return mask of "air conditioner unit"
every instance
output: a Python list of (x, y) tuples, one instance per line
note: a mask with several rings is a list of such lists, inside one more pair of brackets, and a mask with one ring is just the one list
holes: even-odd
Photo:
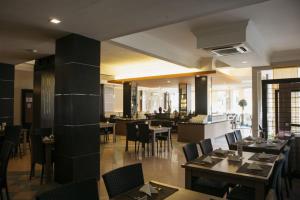
[(249, 48), (244, 44), (241, 44), (237, 45), (232, 45), (220, 47), (210, 48), (206, 48), (204, 49), (209, 51), (214, 55), (219, 56), (223, 56), (239, 54), (243, 54), (251, 52)]

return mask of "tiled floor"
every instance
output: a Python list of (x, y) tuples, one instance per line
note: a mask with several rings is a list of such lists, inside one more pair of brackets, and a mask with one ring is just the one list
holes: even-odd
[[(184, 187), (184, 172), (181, 166), (185, 161), (185, 159), (182, 150), (183, 143), (176, 142), (176, 135), (173, 139), (173, 149), (168, 153), (159, 153), (158, 155), (149, 157), (141, 152), (138, 156), (134, 152), (134, 144), (129, 145), (129, 152), (125, 152), (125, 137), (117, 137), (117, 143), (110, 142), (106, 144), (101, 144), (100, 153), (101, 164), (100, 169), (101, 175), (113, 169), (136, 162), (142, 162), (144, 175), (146, 181), (151, 180), (155, 180), (177, 186)], [(10, 194), (12, 200), (33, 200), (37, 192), (40, 192), (56, 186), (56, 184), (46, 185), (39, 185), (39, 177), (35, 177), (32, 181), (29, 181), (30, 158), (29, 153), (21, 159), (17, 158), (10, 160), (8, 178)], [(214, 140), (213, 144), (215, 148), (221, 147), (226, 148), (227, 147), (225, 137), (221, 137)], [(103, 200), (108, 199), (105, 187), (102, 178), (100, 181), (100, 199)], [(294, 186), (299, 186), (300, 182), (296, 181)], [(244, 136), (248, 135), (250, 132), (244, 131)], [(36, 176), (40, 173), (37, 171)], [(41, 170), (38, 166), (37, 170)]]

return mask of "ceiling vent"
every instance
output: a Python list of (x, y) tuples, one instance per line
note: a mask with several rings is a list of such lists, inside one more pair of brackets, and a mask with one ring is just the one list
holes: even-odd
[(248, 21), (243, 21), (231, 23), (225, 23), (220, 25), (214, 24), (213, 26), (205, 27), (198, 28), (192, 31), (197, 39), (197, 47), (209, 51), (213, 55), (221, 56), (238, 55), (250, 53), (256, 53), (261, 54), (263, 50), (263, 42), (261, 37), (254, 25), (252, 21), (246, 20)]
[(242, 54), (250, 52), (250, 49), (244, 44), (240, 44), (238, 45), (226, 46), (222, 47), (212, 48), (210, 48), (205, 49), (211, 52), (211, 53), (217, 56), (224, 56), (238, 54)]

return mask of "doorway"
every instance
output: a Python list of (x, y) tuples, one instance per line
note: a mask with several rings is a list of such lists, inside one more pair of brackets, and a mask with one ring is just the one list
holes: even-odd
[(23, 128), (28, 129), (30, 129), (32, 123), (33, 109), (33, 90), (29, 89), (22, 89), (22, 97), (21, 110), (21, 114), (22, 124)]

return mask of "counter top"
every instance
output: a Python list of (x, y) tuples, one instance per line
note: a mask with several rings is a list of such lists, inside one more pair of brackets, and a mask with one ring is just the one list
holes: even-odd
[(230, 121), (228, 120), (221, 120), (219, 121), (209, 122), (203, 123), (189, 122), (180, 122), (177, 124), (184, 124), (189, 125), (187, 124), (196, 125), (205, 125), (218, 123), (223, 122)]

